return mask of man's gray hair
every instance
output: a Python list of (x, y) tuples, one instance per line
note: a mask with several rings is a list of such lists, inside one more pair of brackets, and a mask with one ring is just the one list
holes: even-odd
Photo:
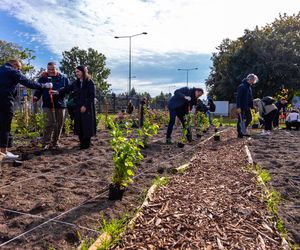
[(255, 74), (251, 73), (252, 74), (247, 75), (246, 79), (248, 80), (252, 79), (250, 80), (254, 80), (254, 83), (257, 83), (259, 80), (257, 76)]

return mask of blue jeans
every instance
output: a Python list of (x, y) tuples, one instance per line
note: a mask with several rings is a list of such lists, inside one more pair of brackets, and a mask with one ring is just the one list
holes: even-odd
[(210, 111), (207, 111), (206, 114), (209, 120), (209, 124), (212, 125), (212, 115)]

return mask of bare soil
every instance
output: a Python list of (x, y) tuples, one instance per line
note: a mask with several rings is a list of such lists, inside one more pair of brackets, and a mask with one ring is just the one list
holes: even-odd
[(258, 134), (254, 135), (252, 140), (250, 140), (249, 147), (254, 161), (269, 172), (271, 176), (271, 184), (281, 195), (283, 200), (279, 208), (279, 214), (284, 220), (285, 225), (291, 238), (300, 246), (300, 166), (300, 132), (298, 131), (277, 130), (270, 136), (261, 136)]
[[(19, 153), (23, 155), (24, 163), (21, 167), (3, 165), (0, 170), (0, 245), (5, 244), (1, 249), (75, 249), (80, 243), (80, 239), (90, 238), (94, 239), (98, 236), (103, 214), (107, 220), (138, 207), (142, 196), (152, 183), (155, 176), (159, 175), (158, 170), (162, 172), (189, 161), (194, 152), (193, 146), (200, 142), (199, 138), (181, 149), (175, 145), (165, 145), (165, 128), (159, 130), (159, 134), (153, 138), (148, 148), (141, 150), (145, 158), (140, 165), (136, 173), (135, 182), (126, 191), (122, 201), (108, 201), (107, 188), (110, 183), (113, 168), (112, 153), (109, 143), (109, 135), (107, 130), (100, 131), (92, 141), (93, 145), (89, 150), (79, 150), (77, 136), (66, 136), (61, 139), (62, 149), (57, 151), (41, 151), (36, 141), (27, 146), (18, 147), (13, 150), (14, 153)], [(174, 132), (174, 138), (179, 138), (181, 129)], [(203, 137), (207, 137), (214, 132), (210, 131)], [(4, 243), (16, 238), (19, 237), (8, 244)]]

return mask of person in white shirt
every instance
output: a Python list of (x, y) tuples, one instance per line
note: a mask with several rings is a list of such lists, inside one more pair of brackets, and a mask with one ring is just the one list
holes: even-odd
[(295, 110), (292, 110), (290, 114), (287, 116), (286, 120), (285, 124), (286, 122), (286, 128), (289, 130), (291, 130), (293, 126), (294, 128), (295, 126), (296, 130), (299, 130), (300, 124), (300, 116), (298, 111), (294, 109)]

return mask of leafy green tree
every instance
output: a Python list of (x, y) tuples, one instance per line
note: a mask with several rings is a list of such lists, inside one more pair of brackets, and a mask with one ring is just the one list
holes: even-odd
[(34, 73), (34, 68), (31, 64), (31, 61), (36, 59), (34, 58), (37, 58), (33, 55), (34, 51), (27, 48), (23, 49), (19, 45), (15, 44), (2, 40), (0, 40), (0, 65), (5, 64), (8, 60), (13, 59), (19, 59), (23, 65), (22, 69), (23, 73), (29, 73), (29, 75), (33, 75)]
[(72, 80), (76, 80), (75, 71), (76, 66), (80, 65), (84, 65), (88, 67), (89, 74), (91, 75), (95, 83), (97, 90), (101, 92), (103, 95), (107, 94), (110, 86), (107, 81), (107, 79), (110, 73), (110, 69), (106, 68), (106, 58), (103, 54), (98, 52), (98, 51), (88, 47), (88, 50), (79, 49), (78, 47), (73, 47), (70, 51), (66, 51), (62, 52), (63, 59), (60, 63), (60, 70), (67, 75)]
[(213, 65), (209, 76), (206, 82), (210, 95), (214, 95), (218, 100), (224, 100), (235, 101), (234, 94), (242, 79), (249, 73), (255, 73), (260, 79), (259, 83), (254, 86), (254, 96), (261, 97), (268, 95), (275, 96), (283, 87), (288, 88), (291, 95), (300, 89), (300, 41), (299, 37), (300, 23), (300, 14), (289, 16), (285, 14), (280, 16), (272, 23), (260, 28), (256, 27), (253, 31), (245, 30), (244, 35), (233, 41), (225, 38), (212, 56)]

